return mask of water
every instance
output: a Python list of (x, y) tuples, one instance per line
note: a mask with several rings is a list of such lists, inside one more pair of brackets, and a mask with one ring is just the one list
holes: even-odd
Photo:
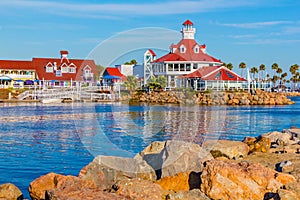
[(222, 139), (241, 140), (246, 136), (255, 136), (274, 130), (280, 131), (293, 126), (300, 126), (300, 97), (294, 97), (295, 105), (277, 106), (220, 106), (212, 107), (200, 106), (176, 106), (172, 105), (162, 106), (111, 104), (60, 104), (56, 105), (28, 104), (16, 106), (9, 104), (3, 104), (0, 113), (0, 184), (10, 182), (18, 186), (22, 191), (25, 197), (29, 197), (27, 190), (30, 182), (42, 175), (52, 172), (63, 174), (78, 175), (80, 169), (92, 161), (95, 156), (100, 154), (132, 157), (153, 141), (160, 141), (170, 139), (189, 141), (200, 143), (207, 139)]

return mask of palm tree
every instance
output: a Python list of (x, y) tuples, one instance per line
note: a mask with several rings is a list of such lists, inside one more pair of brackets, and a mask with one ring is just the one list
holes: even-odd
[(279, 77), (275, 75), (274, 75), (271, 80), (273, 83), (273, 87), (277, 86), (276, 85), (277, 80), (278, 82)]
[(226, 63), (226, 67), (230, 70), (234, 69), (233, 68), (233, 64), (232, 63), (228, 63), (227, 65)]
[(243, 70), (247, 67), (246, 64), (247, 63), (242, 62), (239, 64), (239, 68), (241, 69), (241, 75), (243, 78)]
[(282, 73), (280, 78), (283, 83), (284, 87), (286, 82), (287, 82), (286, 78), (288, 75), (286, 72), (284, 73)]
[(275, 76), (275, 72), (276, 72), (279, 66), (277, 63), (273, 63), (271, 67), (272, 67), (272, 70), (274, 70), (273, 76)]
[(163, 88), (165, 88), (167, 85), (167, 78), (164, 76), (158, 76), (157, 80), (156, 80), (159, 85)]
[(250, 70), (250, 74), (251, 72), (253, 74), (253, 78), (255, 81), (255, 74), (258, 73), (258, 68), (254, 67), (253, 66)]
[(132, 75), (128, 76), (127, 76), (125, 81), (124, 82), (124, 86), (130, 91), (131, 95), (134, 90), (135, 92), (135, 88), (136, 89), (138, 85), (138, 81), (136, 77), (134, 76), (130, 76)]
[(293, 64), (295, 65), (290, 66), (289, 72), (290, 71), (292, 75), (291, 80), (293, 84), (293, 90), (295, 90), (296, 75), (296, 74), (299, 69), (299, 65), (297, 64)]
[(264, 70), (265, 72), (266, 68), (264, 64), (261, 64), (259, 67), (259, 71), (261, 72), (260, 77), (260, 79), (264, 81), (265, 79), (264, 74)]
[(276, 71), (277, 74), (278, 72), (279, 85), (281, 89), (282, 82), (281, 75), (283, 71), (282, 68), (278, 68)]

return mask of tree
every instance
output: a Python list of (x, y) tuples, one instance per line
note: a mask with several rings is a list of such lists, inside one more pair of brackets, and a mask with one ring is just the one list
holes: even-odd
[(276, 72), (278, 75), (279, 85), (281, 88), (282, 82), (281, 75), (283, 71), (282, 69), (278, 67), (278, 70), (277, 68)]
[(266, 69), (265, 65), (263, 64), (262, 63), (259, 67), (259, 71), (261, 72), (260, 75), (260, 79), (264, 82), (265, 81), (264, 72)]
[(229, 63), (225, 65), (229, 70), (232, 70), (233, 68), (233, 64), (231, 63)]
[(167, 85), (167, 78), (164, 76), (158, 76), (157, 81), (158, 84), (163, 88), (165, 88)]
[(271, 67), (273, 71), (274, 71), (273, 76), (275, 76), (275, 72), (277, 71), (278, 67), (279, 67), (277, 63), (273, 63)]
[(298, 70), (299, 70), (299, 65), (297, 64), (295, 64), (291, 66), (290, 67), (289, 71), (291, 72), (292, 76), (290, 80), (292, 81), (293, 85), (293, 90), (295, 90), (295, 84), (297, 80), (297, 79), (296, 75)]
[(100, 75), (102, 75), (105, 68), (104, 66), (100, 65), (96, 65), (97, 73), (95, 75), (95, 80), (99, 80)]
[(131, 95), (134, 90), (135, 92), (135, 88), (136, 89), (138, 85), (138, 81), (136, 77), (134, 76), (130, 76), (132, 75), (128, 76), (127, 76), (125, 81), (124, 82), (124, 86), (130, 91)]
[(253, 66), (250, 70), (250, 74), (251, 72), (253, 74), (253, 78), (255, 81), (255, 74), (258, 73), (258, 68), (254, 67)]
[(243, 78), (243, 72), (246, 67), (247, 67), (245, 63), (243, 62), (242, 61), (239, 65), (239, 67), (241, 70), (241, 75)]
[(133, 58), (130, 62), (126, 62), (123, 64), (128, 65), (136, 65), (137, 63), (138, 62), (134, 59)]
[(287, 82), (286, 78), (288, 75), (286, 72), (284, 73), (282, 73), (280, 78), (283, 83), (284, 87), (286, 82)]

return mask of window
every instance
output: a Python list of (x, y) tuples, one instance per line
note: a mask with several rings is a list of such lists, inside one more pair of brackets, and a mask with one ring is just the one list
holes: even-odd
[(52, 73), (53, 71), (53, 65), (49, 62), (46, 66), (46, 73)]
[(199, 48), (197, 46), (194, 50), (195, 53), (199, 53)]
[(230, 73), (231, 72), (225, 71), (226, 75), (230, 78), (234, 78), (235, 76)]
[(184, 45), (181, 45), (180, 48), (180, 53), (185, 53), (186, 49)]
[(186, 64), (186, 71), (191, 71), (191, 65), (190, 64)]
[(222, 73), (222, 71), (221, 71), (217, 73), (215, 77), (215, 79), (219, 79), (221, 77)]
[(198, 67), (196, 63), (193, 65), (193, 69), (197, 69)]

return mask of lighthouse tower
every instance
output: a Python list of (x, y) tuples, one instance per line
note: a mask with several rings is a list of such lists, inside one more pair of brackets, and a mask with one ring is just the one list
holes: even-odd
[(184, 27), (181, 30), (182, 35), (182, 39), (194, 39), (194, 36), (196, 32), (195, 28), (193, 28), (193, 24), (190, 20), (186, 20), (183, 24)]

